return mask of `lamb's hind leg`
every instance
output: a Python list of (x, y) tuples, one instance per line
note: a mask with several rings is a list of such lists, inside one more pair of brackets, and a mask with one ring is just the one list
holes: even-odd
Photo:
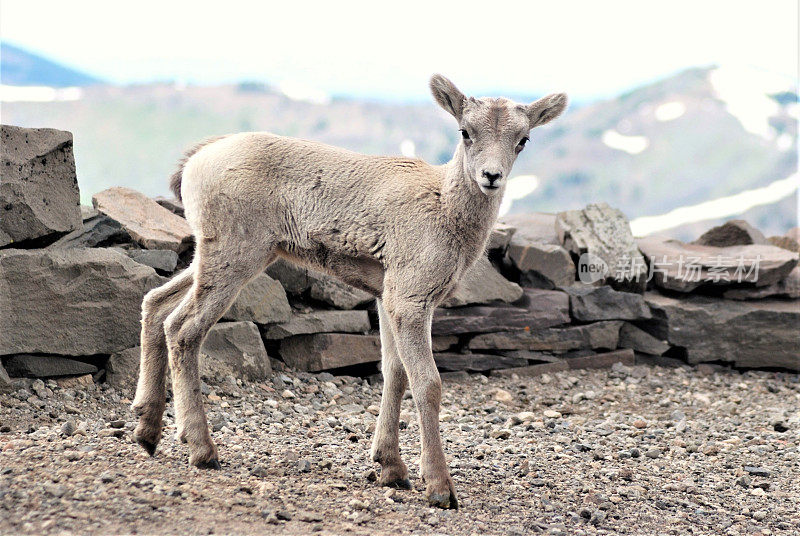
[(408, 469), (400, 457), (399, 444), (399, 417), (402, 398), (407, 387), (407, 376), (398, 354), (390, 320), (379, 299), (377, 305), (379, 315), (382, 359), (382, 370), (384, 382), (380, 411), (372, 446), (372, 459), (381, 464), (381, 473), (379, 481), (381, 485), (406, 489), (411, 489), (411, 484), (408, 478)]
[(200, 347), (207, 333), (227, 309), (245, 284), (258, 273), (274, 258), (273, 247), (261, 244), (228, 241), (225, 245), (215, 241), (202, 241), (198, 242), (194, 283), (189, 293), (175, 311), (169, 315), (165, 323), (165, 330), (172, 378), (178, 438), (188, 444), (190, 451), (190, 463), (198, 467), (219, 469), (218, 453), (209, 432), (202, 399), (198, 361)]
[[(458, 509), (458, 503), (442, 447), (439, 429), (439, 413), (441, 398), (441, 380), (432, 355), (430, 333), (432, 314), (432, 306), (421, 304), (397, 294), (384, 293), (384, 306), (391, 320), (399, 354), (408, 376), (413, 398), (418, 412), (421, 431), (421, 474), (426, 483), (426, 494), (429, 504), (442, 508)], [(423, 295), (427, 293), (409, 292), (404, 295)]]
[(168, 359), (164, 328), (165, 319), (178, 305), (193, 282), (192, 269), (191, 266), (163, 285), (149, 292), (145, 297), (142, 305), (141, 356), (138, 381), (135, 398), (131, 408), (139, 415), (139, 422), (134, 434), (135, 440), (152, 456), (161, 437), (163, 415), (166, 399), (166, 372)]

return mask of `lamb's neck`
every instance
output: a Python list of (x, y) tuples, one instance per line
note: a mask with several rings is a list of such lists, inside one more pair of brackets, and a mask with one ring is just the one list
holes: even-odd
[(484, 247), (486, 241), (497, 218), (502, 197), (502, 191), (491, 197), (484, 194), (475, 181), (467, 173), (465, 167), (465, 157), (463, 144), (459, 144), (453, 159), (443, 166), (443, 179), (441, 197), (442, 209), (455, 238), (476, 249)]

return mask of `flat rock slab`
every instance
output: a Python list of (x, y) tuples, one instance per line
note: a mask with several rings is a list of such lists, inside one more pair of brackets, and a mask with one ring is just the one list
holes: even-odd
[(301, 295), (310, 288), (312, 282), (309, 277), (308, 270), (285, 259), (279, 257), (271, 264), (267, 268), (265, 272), (274, 279), (280, 281), (287, 294), (295, 296)]
[(177, 215), (181, 217), (185, 217), (185, 210), (183, 202), (174, 197), (167, 198), (162, 196), (154, 197), (154, 199), (157, 203)]
[(646, 300), (658, 322), (657, 331), (665, 333), (669, 344), (686, 348), (688, 361), (693, 364), (705, 362), (728, 362), (740, 367), (754, 368), (761, 367), (777, 367), (800, 371), (800, 301), (770, 300), (744, 302), (695, 295), (678, 298), (667, 297), (654, 292), (646, 294)]
[(13, 381), (9, 376), (7, 372), (0, 362), (0, 393), (6, 392), (10, 392), (14, 390), (14, 385)]
[(257, 326), (251, 322), (223, 322), (215, 325), (209, 332), (200, 350), (200, 368), (202, 376), (218, 380), (228, 375), (253, 381), (263, 380), (271, 376), (272, 371), (269, 357), (260, 336)]
[[(605, 203), (589, 204), (585, 209), (568, 211), (559, 213), (556, 219), (556, 228), (560, 244), (573, 253), (580, 256), (578, 270), (578, 275), (581, 281), (604, 281), (619, 290), (643, 293), (647, 280), (647, 267), (634, 239), (627, 219), (620, 210), (612, 208)], [(601, 267), (601, 272), (593, 271), (594, 267)]]
[(578, 321), (587, 322), (605, 320), (642, 320), (651, 318), (650, 311), (642, 295), (633, 293), (617, 291), (608, 286), (596, 287), (578, 284), (564, 289), (570, 295), (570, 312), (572, 317)]
[(558, 353), (582, 349), (616, 349), (618, 345), (619, 333), (622, 322), (618, 321), (604, 321), (590, 324), (560, 328), (552, 328), (497, 332), (478, 335), (468, 342), (468, 347), (472, 350), (491, 350), (495, 351), (508, 350), (525, 350)]
[(266, 328), (263, 333), (264, 339), (281, 339), (292, 336), (309, 334), (338, 332), (347, 333), (363, 333), (371, 329), (368, 312), (364, 310), (353, 310), (341, 311), (333, 310), (331, 311), (314, 311), (303, 314), (294, 314), (288, 322), (272, 325)]
[(106, 365), (106, 382), (115, 387), (130, 390), (135, 387), (137, 381), (141, 355), (141, 348), (137, 346), (113, 354), (110, 356)]
[(515, 235), (511, 240), (506, 252), (506, 260), (520, 272), (520, 282), (526, 286), (551, 289), (568, 286), (574, 283), (576, 275), (576, 269), (573, 261), (568, 251), (560, 245), (554, 244), (545, 244), (529, 241), (520, 235)]
[(520, 273), (520, 283), (524, 286), (551, 289), (572, 284), (575, 280), (576, 270), (571, 256), (560, 244), (556, 231), (556, 214), (528, 213), (519, 215), (505, 216), (502, 220), (503, 224), (515, 229), (505, 250), (506, 262), (516, 268)]
[(48, 246), (48, 249), (53, 249), (99, 247), (106, 247), (119, 244), (128, 244), (132, 242), (132, 238), (126, 230), (122, 228), (120, 223), (104, 215), (99, 214), (84, 221), (80, 228), (67, 234)]
[(136, 262), (149, 266), (161, 273), (169, 274), (175, 271), (178, 260), (178, 254), (171, 250), (124, 250), (125, 254)]
[(109, 354), (135, 346), (139, 339), (142, 298), (148, 291), (166, 282), (165, 278), (158, 276), (152, 268), (137, 263), (118, 251), (99, 248), (78, 248), (61, 250), (23, 250), (9, 249), (0, 251), (0, 328), (0, 355), (27, 353), (41, 353), (79, 356), (84, 355)]
[(727, 299), (742, 300), (748, 300), (770, 298), (787, 298), (796, 300), (800, 298), (800, 265), (798, 265), (783, 279), (773, 284), (762, 287), (741, 287), (728, 289), (723, 292), (723, 297)]
[(523, 299), (519, 306), (504, 305), (494, 306), (471, 306), (448, 309), (436, 309), (433, 320), (432, 333), (437, 336), (512, 330), (521, 329), (536, 329), (569, 323), (569, 300), (565, 292), (535, 289), (524, 289)]
[(492, 266), (487, 257), (482, 255), (464, 274), (458, 284), (453, 294), (442, 303), (441, 307), (455, 307), (474, 304), (483, 304), (491, 302), (500, 302), (511, 303), (523, 297), (523, 291), (520, 286), (506, 279)]
[(785, 236), (772, 236), (767, 239), (767, 242), (771, 245), (797, 253), (800, 253), (800, 244), (792, 238)]
[(632, 350), (650, 355), (660, 356), (669, 350), (670, 346), (668, 342), (658, 338), (632, 324), (626, 322), (621, 326), (618, 346), (621, 348), (627, 348)]
[(486, 248), (489, 251), (497, 251), (502, 257), (513, 235), (516, 231), (515, 227), (497, 221), (491, 232)]
[(556, 229), (556, 214), (544, 213), (527, 213), (523, 214), (508, 215), (501, 218), (499, 222), (515, 229), (513, 234), (530, 242), (542, 244), (555, 244), (560, 245), (560, 243)]
[(340, 309), (352, 309), (373, 302), (376, 297), (368, 293), (343, 282), (331, 276), (310, 270), (308, 270), (308, 275), (310, 282), (309, 296), (314, 299), (323, 302)]
[(187, 221), (160, 205), (154, 200), (137, 191), (122, 187), (113, 187), (96, 194), (92, 197), (94, 208), (120, 223), (128, 232), (134, 240), (146, 249), (166, 249), (181, 253), (190, 247), (192, 240), (192, 231)]
[(280, 354), (286, 364), (299, 370), (314, 372), (365, 363), (376, 362), (381, 359), (380, 340), (377, 335), (327, 334), (301, 335), (282, 339), (280, 345)]
[(490, 370), (524, 366), (528, 364), (527, 359), (516, 357), (503, 356), (487, 354), (467, 354), (445, 353), (435, 353), (434, 359), (438, 369), (443, 372), (463, 371), (470, 372), (486, 372)]
[(292, 311), (284, 290), (281, 284), (264, 273), (260, 273), (243, 288), (234, 302), (223, 316), (223, 319), (241, 321), (248, 321), (260, 324), (265, 324), (288, 321), (292, 316)]
[(97, 367), (88, 363), (55, 355), (37, 355), (22, 354), (9, 357), (5, 361), (5, 367), (9, 374), (16, 377), (41, 378), (93, 374), (98, 371)]
[(744, 220), (730, 220), (724, 224), (710, 229), (691, 243), (699, 245), (721, 247), (741, 245), (766, 244), (767, 240), (761, 231), (754, 227)]
[(531, 377), (569, 370), (609, 368), (616, 363), (631, 366), (635, 364), (635, 355), (632, 349), (624, 349), (587, 356), (565, 359), (557, 362), (540, 364), (492, 371), (492, 375), (510, 377), (515, 375), (522, 377)]
[(73, 152), (73, 139), (71, 133), (53, 129), (32, 129), (0, 124), (0, 152), (2, 161), (0, 165), (0, 247), (17, 242), (39, 238), (50, 234), (70, 232), (81, 227), (80, 196), (77, 181)]
[(769, 286), (784, 279), (798, 265), (798, 254), (770, 245), (745, 245), (725, 247), (717, 247), (683, 243), (679, 241), (655, 237), (638, 238), (638, 246), (651, 264), (651, 270), (655, 284), (662, 288), (683, 292), (690, 292), (703, 285), (716, 286), (728, 286), (734, 283), (748, 283), (757, 287)]

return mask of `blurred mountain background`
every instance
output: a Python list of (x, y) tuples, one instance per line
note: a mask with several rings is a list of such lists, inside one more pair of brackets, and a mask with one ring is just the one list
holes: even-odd
[[(512, 213), (568, 210), (603, 200), (622, 210), (632, 220), (635, 234), (659, 233), (690, 240), (711, 226), (731, 217), (743, 217), (768, 234), (781, 234), (798, 224), (798, 101), (796, 81), (765, 72), (722, 65), (689, 69), (609, 99), (573, 104), (566, 115), (554, 124), (532, 131), (531, 143), (516, 162), (504, 209)], [(405, 154), (438, 164), (448, 161), (459, 138), (456, 123), (430, 101), (407, 102), (331, 96), (304, 87), (274, 86), (258, 81), (209, 86), (170, 82), (129, 85), (115, 85), (4, 42), (0, 54), (0, 94), (2, 122), (27, 127), (50, 127), (73, 131), (78, 176), (84, 203), (90, 203), (91, 194), (110, 186), (123, 185), (153, 195), (167, 195), (167, 180), (184, 149), (204, 137), (240, 131), (265, 130), (284, 135), (312, 139), (371, 154)], [(514, 96), (533, 100), (542, 95)]]

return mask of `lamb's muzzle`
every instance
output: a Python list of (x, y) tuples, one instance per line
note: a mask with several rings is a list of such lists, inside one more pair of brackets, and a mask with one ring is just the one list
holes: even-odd
[(434, 74), (429, 84), (435, 100), (457, 120), (462, 136), (451, 162), (436, 167), (417, 159), (367, 156), (314, 142), (261, 133), (241, 133), (205, 141), (190, 151), (172, 180), (172, 187), (185, 204), (185, 213), (197, 239), (193, 264), (165, 285), (147, 294), (143, 304), (140, 374), (134, 406), (140, 416), (134, 437), (152, 456), (161, 437), (167, 363), (171, 367), (178, 436), (189, 445), (191, 464), (206, 468), (220, 468), (217, 451), (208, 430), (200, 388), (198, 353), (204, 337), (233, 301), (242, 287), (279, 256), (300, 264), (323, 270), (375, 295), (378, 300), (384, 376), (383, 396), (372, 448), (373, 459), (381, 464), (380, 484), (409, 488), (408, 471), (399, 453), (399, 408), (405, 388), (410, 387), (419, 415), (422, 442), (421, 471), (430, 505), (455, 509), (458, 504), (437, 428), (442, 385), (432, 356), (430, 330), (434, 308), (451, 293), (464, 271), (481, 255), (498, 212), (507, 177), (532, 128), (555, 119), (566, 107), (566, 94), (554, 94), (525, 106), (503, 98), (467, 98), (445, 77)]

